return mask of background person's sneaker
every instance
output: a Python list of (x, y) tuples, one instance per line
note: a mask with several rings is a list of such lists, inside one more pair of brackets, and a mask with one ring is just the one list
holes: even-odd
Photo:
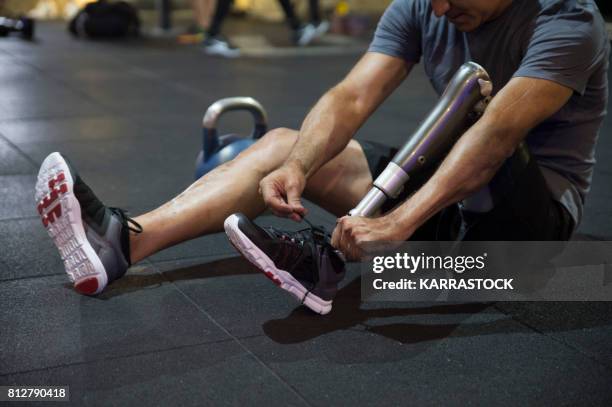
[(210, 36), (205, 39), (202, 43), (202, 48), (206, 54), (211, 55), (216, 55), (231, 58), (240, 57), (240, 49), (231, 44), (227, 39), (220, 35), (216, 36)]
[(293, 41), (296, 45), (301, 46), (306, 46), (310, 44), (317, 36), (317, 31), (316, 27), (312, 24), (307, 24), (294, 31), (293, 36)]
[(258, 226), (242, 214), (234, 214), (225, 219), (224, 226), (227, 235), (236, 249), (278, 286), (293, 295), (296, 299), (316, 313), (326, 314), (331, 311), (333, 299), (338, 291), (337, 285), (345, 275), (345, 264), (336, 251), (329, 243), (329, 238), (323, 231), (313, 227), (297, 232), (286, 232), (273, 228), (263, 228)]
[(330, 27), (330, 23), (329, 22), (324, 20), (324, 21), (319, 22), (315, 27), (315, 38), (319, 38), (323, 36), (328, 32)]
[[(123, 276), (130, 265), (129, 250), (129, 230), (139, 233), (143, 230), (136, 222), (126, 216), (124, 211), (117, 208), (108, 208), (101, 203), (90, 189), (82, 180), (74, 169), (58, 152), (49, 155), (41, 165), (35, 190), (37, 209), (43, 224), (59, 251), (67, 273), (75, 288), (80, 293), (90, 295), (98, 294), (111, 282)], [(128, 222), (135, 226), (129, 226)]]

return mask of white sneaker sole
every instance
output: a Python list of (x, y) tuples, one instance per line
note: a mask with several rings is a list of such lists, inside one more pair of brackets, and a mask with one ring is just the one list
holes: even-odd
[(231, 243), (241, 254), (261, 271), (271, 280), (282, 289), (288, 292), (301, 303), (317, 313), (323, 315), (328, 314), (332, 308), (332, 301), (326, 301), (306, 290), (291, 274), (286, 271), (276, 268), (273, 261), (261, 250), (239, 229), (238, 224), (239, 218), (235, 215), (231, 215), (224, 221), (224, 229)]
[(319, 38), (323, 36), (329, 31), (330, 27), (330, 23), (327, 21), (322, 21), (315, 29), (315, 38)]
[(317, 36), (316, 28), (313, 28), (310, 30), (302, 36), (301, 36), (297, 42), (298, 46), (304, 47), (305, 46), (309, 45)]
[(87, 239), (82, 220), (80, 206), (73, 192), (74, 182), (67, 164), (61, 155), (56, 152), (51, 154), (45, 159), (40, 168), (35, 189), (35, 198), (37, 209), (43, 223), (59, 252), (64, 263), (65, 270), (77, 291), (82, 294), (91, 295), (99, 294), (106, 286), (108, 279), (103, 265)]
[(241, 56), (240, 50), (236, 49), (238, 50), (221, 49), (210, 47), (203, 47), (203, 50), (205, 54), (213, 56), (220, 56), (228, 58), (237, 58)]

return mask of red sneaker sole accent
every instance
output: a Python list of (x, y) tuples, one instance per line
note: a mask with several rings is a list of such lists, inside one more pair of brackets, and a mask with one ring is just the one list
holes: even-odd
[[(68, 192), (68, 187), (65, 182), (65, 176), (63, 172), (60, 172), (59, 174), (48, 182), (49, 192), (38, 205), (37, 209), (41, 217), (41, 219), (45, 228), (49, 226), (49, 223), (54, 223), (57, 218), (61, 217), (62, 213), (61, 203), (57, 203), (54, 207), (45, 214), (44, 211), (57, 201), (60, 196)], [(61, 182), (58, 189), (56, 185)]]
[(60, 172), (58, 175), (50, 180), (49, 179), (48, 185), (50, 190), (53, 190), (56, 184), (56, 183), (60, 183), (64, 181), (65, 181), (65, 176), (63, 172)]
[(258, 266), (258, 270), (259, 270), (268, 278), (274, 283), (278, 286), (280, 287), (282, 283), (273, 273), (261, 270)]
[(75, 290), (81, 294), (88, 295), (92, 295), (96, 293), (98, 289), (98, 281), (96, 277), (89, 277), (75, 284)]
[[(256, 264), (252, 263), (257, 269), (259, 271), (262, 273), (275, 284), (280, 287), (282, 283), (272, 272), (266, 271), (264, 270)], [(229, 240), (230, 242), (233, 247), (240, 253), (242, 253), (242, 251), (230, 238)]]

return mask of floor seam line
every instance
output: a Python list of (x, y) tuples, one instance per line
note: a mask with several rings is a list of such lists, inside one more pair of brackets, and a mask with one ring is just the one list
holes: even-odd
[(116, 114), (116, 112), (111, 108), (95, 99), (85, 92), (84, 92), (79, 89), (72, 86), (69, 81), (63, 80), (59, 78), (55, 77), (47, 72), (42, 68), (32, 63), (22, 59), (17, 55), (11, 54), (9, 51), (9, 55), (16, 59), (20, 62), (29, 67), (33, 69), (43, 76), (58, 84), (67, 89), (72, 93), (80, 96), (84, 98), (88, 101), (96, 106), (105, 110), (112, 114)]
[(70, 114), (66, 115), (45, 115), (26, 117), (22, 118), (18, 117), (0, 119), (0, 126), (4, 124), (14, 124), (14, 122), (26, 121), (41, 120), (53, 120), (72, 119), (76, 118), (87, 119), (94, 119), (98, 118), (102, 119), (111, 117), (114, 115), (106, 114), (108, 115), (88, 114)]
[(207, 345), (224, 343), (233, 341), (231, 338), (217, 340), (185, 345), (161, 349), (133, 353), (126, 355), (96, 359), (84, 361), (61, 364), (34, 369), (4, 373), (0, 374), (0, 377), (4, 377), (14, 375), (25, 374), (60, 368), (84, 365), (94, 363), (124, 359), (128, 359), (134, 357), (149, 355), (157, 353), (161, 353)]
[[(249, 355), (274, 377), (285, 386), (304, 403), (309, 406), (312, 406), (293, 386), (286, 381), (249, 349), (246, 345), (242, 343), (240, 339), (231, 333), (205, 310), (183, 291), (173, 282), (169, 281), (176, 290), (182, 295), (205, 316), (234, 341)], [(163, 274), (154, 264), (149, 262), (156, 272), (163, 276)]]
[(64, 272), (56, 272), (58, 273), (42, 274), (44, 275), (26, 276), (7, 279), (0, 279), (0, 284), (5, 283), (27, 280), (32, 279), (43, 278), (57, 276), (63, 275), (66, 273)]
[[(237, 253), (233, 251), (229, 251), (227, 252), (221, 252), (217, 254), (204, 255), (196, 256), (184, 257), (180, 257), (169, 259), (153, 260), (149, 260), (150, 263), (160, 265), (167, 263), (171, 263), (179, 261), (185, 261), (185, 260), (189, 261), (193, 260), (206, 259), (211, 257), (224, 256), (229, 256), (235, 254), (237, 258)], [(229, 257), (233, 258), (234, 256)], [(224, 258), (225, 259), (228, 257)]]
[(554, 336), (547, 333), (533, 325), (521, 320), (514, 317), (513, 315), (509, 314), (495, 304), (493, 304), (493, 308), (494, 308), (506, 315), (510, 316), (511, 319), (535, 332), (548, 338), (559, 344), (580, 354), (595, 362), (599, 365), (605, 368), (610, 371), (612, 371), (612, 366), (600, 360), (593, 354), (589, 352), (584, 349), (580, 348), (559, 339)]
[(25, 158), (28, 163), (33, 166), (34, 171), (37, 171), (40, 166), (40, 164), (38, 163), (23, 151), (9, 139), (0, 131), (0, 138), (4, 141), (11, 147), (16, 150), (18, 154)]
[(12, 218), (0, 219), (0, 223), (5, 222), (16, 221), (27, 220), (31, 220), (39, 218), (39, 216), (33, 215), (32, 216), (28, 216), (22, 217)]

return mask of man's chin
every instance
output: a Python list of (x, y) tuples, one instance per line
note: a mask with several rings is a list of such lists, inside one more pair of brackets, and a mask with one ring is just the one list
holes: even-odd
[(459, 31), (464, 32), (469, 32), (474, 30), (479, 27), (480, 23), (477, 19), (473, 17), (466, 14), (461, 14), (454, 18), (449, 18), (449, 20)]
[(457, 30), (461, 32), (465, 32), (468, 33), (475, 30), (477, 27), (478, 29), (478, 25), (466, 23), (453, 23)]

